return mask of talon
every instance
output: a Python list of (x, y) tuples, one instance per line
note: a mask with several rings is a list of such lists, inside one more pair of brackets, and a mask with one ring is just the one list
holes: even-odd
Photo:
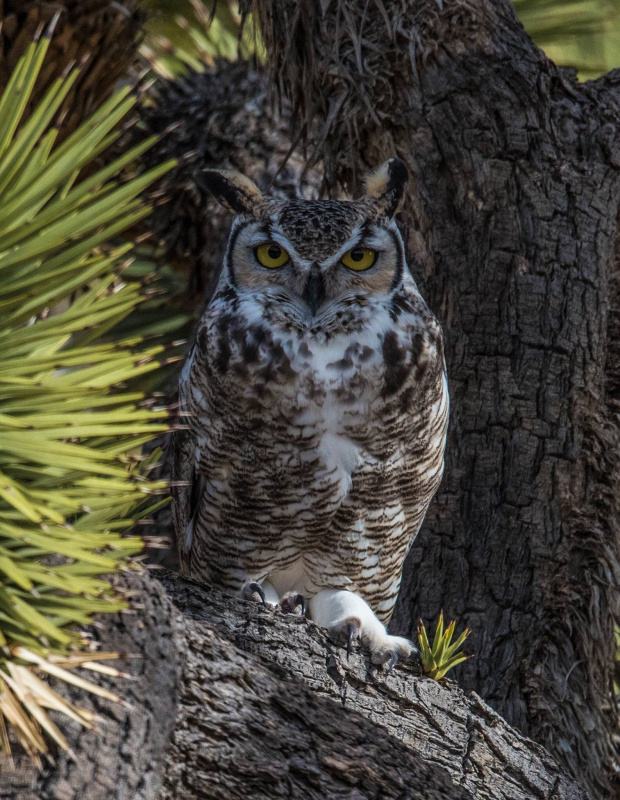
[(267, 607), (266, 597), (263, 588), (259, 584), (255, 582), (251, 582), (244, 587), (243, 592), (243, 597), (247, 600), (251, 600), (254, 594), (258, 594), (260, 598), (261, 602), (264, 607)]
[(394, 668), (397, 664), (399, 660), (398, 653), (394, 650), (392, 653), (387, 666), (387, 674), (391, 673)]
[(401, 659), (407, 659), (415, 649), (413, 645), (409, 640), (396, 636), (386, 635), (385, 640), (381, 641), (375, 643), (375, 647), (371, 649), (371, 660), (374, 665), (384, 665), (387, 669), (387, 673), (391, 672)]
[(296, 608), (299, 606), (301, 607), (301, 615), (305, 617), (307, 609), (307, 602), (305, 596), (299, 593), (287, 595), (281, 600), (280, 605), (282, 612), (287, 614), (294, 613)]
[(360, 625), (357, 620), (353, 620), (348, 622), (345, 629), (348, 635), (346, 653), (347, 651), (347, 661), (350, 658), (351, 648), (354, 641), (356, 641), (360, 631)]

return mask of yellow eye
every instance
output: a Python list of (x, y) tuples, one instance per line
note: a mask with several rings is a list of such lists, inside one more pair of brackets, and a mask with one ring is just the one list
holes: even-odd
[(281, 267), (289, 261), (289, 254), (279, 245), (273, 242), (260, 245), (255, 249), (255, 255), (258, 261), (262, 266), (273, 269)]
[(368, 270), (374, 263), (376, 259), (376, 252), (372, 250), (360, 247), (356, 247), (345, 253), (342, 258), (342, 262), (347, 268), (358, 271)]

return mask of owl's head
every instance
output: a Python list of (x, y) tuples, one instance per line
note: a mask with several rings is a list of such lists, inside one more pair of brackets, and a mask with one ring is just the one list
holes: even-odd
[(353, 300), (388, 295), (403, 279), (406, 273), (403, 243), (393, 218), (403, 194), (408, 175), (405, 163), (394, 157), (367, 177), (365, 195), (355, 201), (305, 200), (284, 201), (264, 196), (251, 180), (237, 172), (208, 170), (202, 173), (204, 185), (220, 203), (237, 215), (231, 233), (224, 266), (223, 280), (241, 291), (273, 293), (273, 289), (284, 290), (312, 316), (319, 314), (322, 308), (341, 299)]

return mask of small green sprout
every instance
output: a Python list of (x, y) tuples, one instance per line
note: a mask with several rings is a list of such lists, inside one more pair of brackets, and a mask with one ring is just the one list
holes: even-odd
[(441, 611), (431, 648), (426, 629), (421, 619), (417, 630), (419, 642), (423, 674), (436, 680), (443, 678), (452, 668), (470, 658), (459, 651), (471, 631), (467, 629), (452, 643), (456, 622), (452, 621), (444, 632), (444, 622), (443, 611)]

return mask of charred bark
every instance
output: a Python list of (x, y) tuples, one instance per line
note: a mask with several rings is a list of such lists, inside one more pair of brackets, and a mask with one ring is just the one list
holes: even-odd
[(563, 777), (553, 759), (540, 747), (513, 730), (475, 694), (466, 695), (454, 684), (416, 676), (414, 668), (398, 669), (390, 676), (371, 667), (360, 650), (347, 661), (345, 650), (309, 621), (232, 599), (166, 572), (159, 582), (145, 575), (131, 577), (128, 588), (138, 597), (134, 613), (103, 618), (97, 632), (104, 649), (126, 649), (141, 657), (126, 662), (136, 681), (103, 680), (130, 700), (131, 709), (84, 696), (78, 689), (64, 688), (74, 701), (95, 707), (105, 719), (99, 731), (85, 732), (69, 724), (68, 736), (77, 760), (60, 754), (56, 768), (41, 776), (3, 772), (0, 795), (5, 800), (183, 800), (291, 798), (424, 798), (428, 800), (491, 800), (585, 800), (586, 796), (571, 780)]
[(412, 270), (444, 330), (452, 409), (445, 478), (407, 562), (393, 630), (411, 634), (420, 615), (427, 623), (436, 620), (440, 610), (472, 628), (473, 658), (455, 672), (462, 686), (476, 691), (512, 724), (544, 745), (596, 796), (608, 796), (617, 759), (612, 733), (617, 722), (612, 683), (620, 577), (618, 549), (618, 364), (614, 322), (616, 241), (620, 185), (619, 72), (584, 86), (556, 67), (529, 41), (508, 0), (383, 0), (368, 3), (256, 0), (274, 84), (300, 111), (299, 125), (313, 126), (317, 155), (333, 188), (340, 182), (355, 190), (363, 172), (396, 153), (407, 163), (413, 179), (399, 219), (406, 232)]

